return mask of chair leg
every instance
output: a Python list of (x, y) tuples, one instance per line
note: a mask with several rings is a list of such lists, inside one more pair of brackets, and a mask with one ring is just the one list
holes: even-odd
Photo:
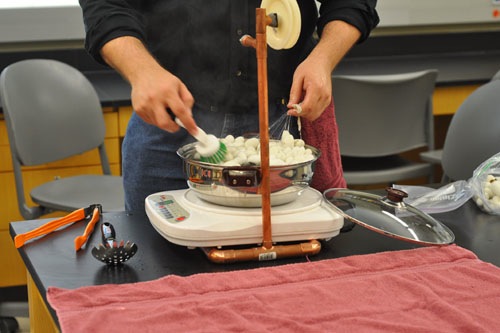
[(0, 317), (0, 333), (14, 333), (18, 331), (19, 327), (19, 325), (15, 317)]
[(433, 164), (429, 175), (429, 176), (428, 180), (430, 184), (436, 183), (435, 182), (435, 176), (436, 174), (435, 169)]

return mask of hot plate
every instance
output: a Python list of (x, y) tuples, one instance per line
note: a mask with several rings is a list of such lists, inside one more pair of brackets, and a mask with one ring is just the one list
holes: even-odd
[[(182, 190), (166, 191), (153, 194), (146, 198), (146, 212), (151, 223), (158, 233), (171, 242), (192, 248), (201, 247), (220, 247), (229, 245), (262, 244), (262, 208), (243, 208), (222, 206), (210, 203), (201, 199), (191, 190)], [(330, 239), (338, 234), (343, 225), (343, 217), (332, 209), (324, 200), (321, 193), (311, 188), (305, 188), (295, 201), (286, 204), (272, 207), (271, 211), (272, 231), (273, 242), (285, 242), (318, 239)]]

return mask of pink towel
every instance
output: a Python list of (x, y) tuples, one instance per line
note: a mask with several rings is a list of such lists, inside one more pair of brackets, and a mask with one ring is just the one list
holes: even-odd
[(318, 332), (498, 332), (500, 328), (500, 268), (479, 260), (473, 253), (455, 245), (441, 247), (430, 247), (374, 254), (240, 271), (199, 274), (187, 277), (167, 276), (153, 281), (119, 285), (90, 286), (72, 290), (49, 287), (47, 297), (49, 302), (56, 311), (63, 332)]
[(333, 103), (325, 110), (319, 118), (313, 122), (301, 118), (301, 133), (302, 137), (306, 143), (317, 148), (321, 151), (321, 155), (315, 164), (315, 169), (311, 185), (314, 188), (322, 192), (330, 188), (345, 188), (346, 184), (343, 173), (338, 140), (338, 130), (335, 115)]

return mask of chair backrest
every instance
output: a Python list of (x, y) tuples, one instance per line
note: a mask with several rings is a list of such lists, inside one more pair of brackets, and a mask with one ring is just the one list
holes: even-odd
[(96, 148), (104, 142), (105, 126), (102, 110), (98, 96), (88, 79), (78, 70), (64, 63), (54, 60), (32, 59), (18, 62), (7, 66), (0, 75), (0, 94), (12, 152), (22, 165), (38, 165), (63, 159)]
[(467, 180), (471, 177), (473, 172), (481, 163), (500, 151), (500, 80), (494, 80), (483, 85), (474, 91), (460, 106), (453, 116), (447, 131), (443, 148), (442, 161), (441, 161), (443, 169), (445, 175), (452, 180)]
[(495, 73), (491, 79), (492, 81), (495, 80), (500, 80), (500, 69), (496, 74)]
[(343, 156), (356, 157), (377, 157), (397, 154), (417, 148), (426, 146), (433, 150), (434, 144), (434, 130), (432, 108), (432, 98), (438, 71), (431, 69), (423, 71), (388, 75), (367, 75), (359, 76), (333, 75), (332, 79), (336, 118), (338, 122), (340, 151)]

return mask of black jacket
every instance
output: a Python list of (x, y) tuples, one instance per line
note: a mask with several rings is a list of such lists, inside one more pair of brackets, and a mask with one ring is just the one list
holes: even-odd
[[(260, 0), (116, 0), (80, 0), (86, 32), (85, 47), (96, 60), (104, 63), (99, 53), (102, 46), (110, 40), (125, 35), (134, 36), (142, 40), (151, 52), (163, 66), (181, 79), (192, 93), (197, 103), (213, 108), (224, 106), (234, 108), (242, 107), (257, 103), (257, 82), (255, 50), (241, 46), (239, 42), (240, 37), (245, 34), (255, 36), (255, 8), (260, 7)], [(357, 27), (362, 33), (361, 41), (367, 38), (370, 32), (378, 23), (378, 18), (375, 8), (376, 0), (322, 0), (318, 19), (316, 2), (311, 0), (298, 0), (302, 21), (300, 38), (293, 48), (286, 50), (268, 50), (269, 101), (280, 100), (288, 96), (294, 70), (299, 63), (309, 54), (315, 43), (313, 36), (316, 27), (319, 36), (326, 23), (332, 20), (343, 20)]]

